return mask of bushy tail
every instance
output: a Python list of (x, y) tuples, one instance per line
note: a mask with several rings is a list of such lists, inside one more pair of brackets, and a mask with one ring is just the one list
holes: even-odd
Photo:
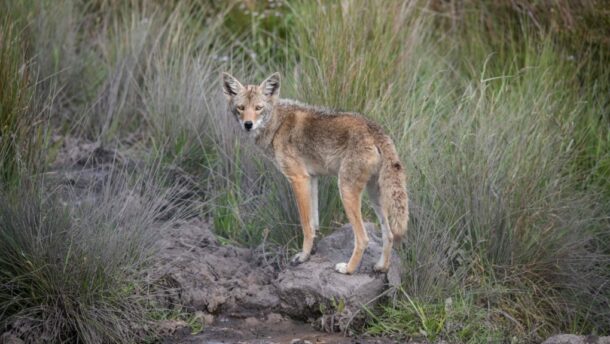
[(377, 145), (381, 152), (382, 158), (382, 165), (380, 170), (378, 183), (380, 188), (380, 203), (388, 220), (388, 224), (394, 238), (395, 242), (399, 242), (406, 232), (409, 213), (408, 210), (408, 197), (406, 187), (406, 180), (404, 168), (400, 161), (394, 145), (389, 137), (384, 135), (379, 140)]

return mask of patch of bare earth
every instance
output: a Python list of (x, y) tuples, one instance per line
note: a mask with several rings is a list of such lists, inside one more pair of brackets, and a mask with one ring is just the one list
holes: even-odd
[[(353, 241), (352, 230), (346, 225), (318, 242), (317, 251), (308, 262), (294, 267), (271, 264), (262, 248), (250, 249), (220, 244), (206, 221), (193, 219), (167, 231), (159, 242), (157, 261), (149, 276), (153, 280), (173, 290), (159, 298), (164, 307), (182, 306), (193, 312), (203, 312), (208, 315), (203, 333), (193, 336), (185, 335), (188, 331), (179, 331), (179, 335), (166, 338), (166, 342), (181, 343), (292, 343), (371, 343), (393, 343), (398, 341), (379, 338), (346, 337), (353, 334), (350, 329), (361, 325), (365, 315), (362, 306), (373, 306), (390, 286), (385, 274), (372, 273), (372, 267), (381, 251), (381, 241), (371, 224), (367, 225), (371, 242), (358, 273), (350, 276), (340, 274), (334, 271), (334, 264), (349, 258)], [(395, 266), (388, 275), (391, 283), (400, 283), (399, 263), (395, 257)]]

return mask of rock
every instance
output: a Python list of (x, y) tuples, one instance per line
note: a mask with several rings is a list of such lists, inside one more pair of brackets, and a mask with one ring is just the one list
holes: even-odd
[(294, 338), (296, 339), (291, 340), (290, 344), (312, 344), (312, 342), (311, 341), (298, 338)]
[[(345, 330), (354, 319), (365, 315), (360, 310), (363, 305), (372, 306), (389, 286), (398, 286), (400, 282), (400, 262), (397, 256), (393, 256), (390, 270), (387, 275), (373, 272), (373, 266), (380, 256), (382, 245), (380, 236), (371, 223), (366, 225), (370, 240), (359, 270), (354, 275), (344, 275), (334, 271), (334, 264), (348, 260), (353, 250), (353, 232), (348, 225), (321, 239), (318, 244), (317, 251), (309, 261), (295, 267), (282, 268), (264, 263), (257, 251), (219, 243), (210, 229), (209, 223), (199, 220), (192, 220), (167, 231), (158, 243), (159, 253), (154, 267), (150, 273), (150, 279), (174, 288), (175, 292), (163, 295), (159, 302), (171, 305), (179, 304), (192, 310), (244, 318), (265, 319), (265, 323), (280, 322), (284, 313), (294, 318), (315, 321), (319, 327), (327, 331)], [(247, 325), (251, 327), (259, 324), (250, 324), (246, 321)]]
[(380, 236), (374, 229), (374, 224), (365, 224), (370, 239), (368, 247), (364, 254), (359, 270), (353, 275), (338, 274), (334, 269), (335, 264), (339, 262), (346, 262), (351, 255), (353, 247), (353, 232), (350, 225), (344, 226), (328, 236), (319, 241), (316, 254), (311, 257), (309, 261), (295, 267), (282, 271), (274, 282), (281, 300), (280, 309), (285, 313), (297, 318), (317, 318), (321, 312), (337, 315), (341, 313), (351, 316), (364, 305), (370, 306), (374, 304), (379, 295), (387, 289), (388, 285), (395, 286), (400, 285), (400, 262), (397, 256), (393, 256), (390, 269), (387, 275), (373, 272), (373, 266), (381, 254), (382, 244)]
[(269, 313), (268, 315), (267, 313), (266, 321), (264, 321), (268, 324), (278, 324), (284, 321), (284, 317), (280, 314), (276, 313)]
[(260, 321), (257, 318), (253, 317), (249, 317), (245, 319), (244, 322), (247, 327), (254, 328), (260, 325)]
[(176, 289), (174, 295), (166, 295), (165, 299), (160, 301), (169, 305), (180, 304), (194, 311), (204, 311), (208, 313), (218, 313), (223, 312), (232, 313), (241, 312), (245, 309), (252, 310), (277, 308), (279, 301), (271, 282), (274, 276), (272, 268), (257, 266), (253, 251), (229, 245), (223, 246), (217, 240), (206, 222), (195, 220), (171, 229), (163, 234), (163, 238), (157, 243), (160, 251), (157, 258), (157, 263), (150, 273), (151, 280), (166, 281)]
[(589, 336), (585, 336), (569, 334), (559, 334), (561, 335), (556, 335), (549, 338), (542, 343), (545, 344), (610, 344), (610, 336), (602, 337), (595, 336), (591, 335)]

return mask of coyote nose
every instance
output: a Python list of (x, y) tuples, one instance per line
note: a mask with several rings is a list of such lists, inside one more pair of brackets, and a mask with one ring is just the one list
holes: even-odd
[(252, 129), (253, 125), (252, 121), (246, 121), (244, 124), (245, 129), (248, 131)]

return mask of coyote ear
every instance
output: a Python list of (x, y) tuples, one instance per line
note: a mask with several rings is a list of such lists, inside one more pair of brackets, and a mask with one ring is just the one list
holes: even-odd
[(227, 98), (230, 98), (238, 94), (243, 88), (242, 84), (235, 78), (231, 75), (227, 73), (223, 72), (222, 75), (222, 79), (223, 91)]
[(280, 85), (280, 74), (276, 72), (277, 73), (274, 73), (265, 80), (263, 81), (259, 87), (261, 88), (264, 95), (268, 97), (275, 97), (279, 95)]

